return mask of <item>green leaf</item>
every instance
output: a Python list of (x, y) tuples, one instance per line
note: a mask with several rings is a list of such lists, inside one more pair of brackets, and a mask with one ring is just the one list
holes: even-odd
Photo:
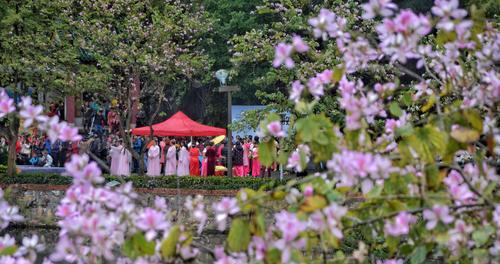
[(313, 140), (317, 143), (321, 145), (327, 145), (329, 142), (328, 138), (325, 134), (321, 133), (318, 133), (316, 137), (315, 136)]
[(421, 107), (421, 111), (423, 112), (427, 112), (429, 109), (433, 107), (436, 101), (436, 97), (432, 95), (431, 95), (428, 100), (426, 104)]
[(179, 239), (181, 231), (180, 232), (180, 227), (177, 225), (170, 229), (170, 231), (166, 239), (162, 242), (161, 246), (160, 251), (164, 260), (167, 260), (175, 255), (177, 243)]
[(483, 227), (478, 230), (474, 231), (472, 235), (473, 240), (475, 241), (477, 246), (479, 247), (483, 245), (487, 242), (488, 242), (489, 238), (495, 231), (495, 230), (492, 226), (488, 225), (488, 226)]
[(335, 202), (337, 203), (343, 200), (344, 197), (343, 196), (341, 193), (335, 190), (332, 190), (326, 194), (327, 199), (331, 202)]
[(274, 141), (271, 140), (266, 142), (261, 142), (259, 145), (258, 151), (259, 155), (259, 159), (262, 165), (267, 167), (271, 166), (276, 156), (276, 149), (274, 146)]
[(396, 129), (395, 133), (397, 137), (398, 136), (404, 137), (409, 136), (412, 134), (413, 134), (413, 127), (409, 124), (407, 124), (401, 127), (396, 128)]
[(335, 67), (333, 71), (332, 80), (336, 82), (339, 82), (344, 74), (344, 70), (343, 66), (342, 68)]
[(227, 244), (229, 252), (240, 252), (246, 250), (251, 239), (251, 235), (248, 223), (247, 221), (240, 218), (235, 218), (232, 222), (230, 230), (227, 239)]
[(470, 143), (474, 142), (478, 140), (481, 134), (477, 131), (472, 129), (461, 127), (452, 130), (450, 134), (452, 138), (453, 138), (459, 142), (464, 143)]
[(428, 163), (434, 162), (436, 157), (438, 154), (442, 155), (446, 149), (447, 139), (447, 135), (435, 127), (430, 125), (426, 125), (425, 127), (417, 128), (414, 129), (415, 133), (410, 136), (405, 138), (408, 145), (416, 151), (422, 159)]
[(483, 129), (483, 121), (480, 114), (478, 110), (474, 109), (468, 109), (462, 113), (464, 114), (464, 115), (467, 121), (471, 124), (472, 128), (473, 128), (478, 131), (482, 131)]
[(132, 259), (136, 259), (137, 257), (149, 255), (153, 255), (155, 252), (155, 242), (153, 241), (147, 241), (144, 236), (143, 232), (138, 232), (131, 237), (126, 240), (122, 249), (122, 250), (124, 254)]
[(266, 252), (265, 260), (267, 261), (264, 263), (270, 263), (274, 264), (277, 263), (281, 263), (280, 255), (281, 255), (279, 250), (275, 248), (273, 248), (269, 250)]
[(379, 197), (382, 192), (384, 186), (376, 184), (366, 195), (366, 197), (369, 199)]
[(389, 107), (390, 113), (393, 115), (398, 117), (402, 116), (403, 113), (398, 103), (396, 102), (392, 102)]
[(399, 237), (388, 236), (385, 242), (390, 252), (396, 252), (396, 251), (398, 248), (400, 239), (399, 238)]
[(404, 105), (408, 107), (408, 106), (412, 105), (413, 102), (412, 97), (410, 92), (405, 92), (402, 97), (401, 99)]
[(441, 245), (446, 245), (448, 244), (450, 239), (450, 234), (449, 236), (448, 232), (444, 232), (446, 233), (441, 233), (436, 235), (436, 242), (437, 242)]
[(6, 247), (1, 250), (0, 251), (0, 256), (10, 256), (17, 252), (18, 247), (15, 245), (7, 247)]
[(439, 171), (437, 166), (435, 165), (437, 164), (430, 164), (432, 165), (427, 165), (425, 168), (425, 176), (429, 187), (433, 188), (437, 188), (441, 184), (441, 180), (439, 176)]
[(312, 212), (323, 208), (327, 205), (327, 201), (326, 200), (323, 196), (315, 195), (313, 196), (307, 197), (303, 203), (300, 208), (301, 211), (306, 212)]
[(425, 246), (419, 246), (415, 248), (411, 255), (410, 259), (410, 263), (413, 264), (419, 264), (424, 262), (426, 258), (427, 252), (427, 250)]
[(453, 31), (449, 32), (441, 30), (439, 30), (437, 35), (436, 38), (436, 43), (440, 46), (442, 46), (448, 42), (454, 41), (455, 40), (457, 36), (455, 32)]

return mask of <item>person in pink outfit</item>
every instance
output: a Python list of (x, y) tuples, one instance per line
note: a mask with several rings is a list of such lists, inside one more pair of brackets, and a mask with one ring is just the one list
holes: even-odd
[(236, 176), (240, 177), (244, 176), (244, 172), (243, 159), (244, 151), (240, 141), (236, 141), (235, 145), (233, 149), (233, 174)]
[(176, 170), (177, 160), (176, 155), (176, 151), (175, 140), (171, 140), (170, 143), (170, 145), (167, 151), (166, 158), (165, 171), (165, 175), (169, 176), (170, 175), (175, 175), (177, 171)]
[(186, 146), (183, 143), (179, 151), (179, 156), (177, 168), (177, 175), (180, 176), (189, 176), (189, 166), (190, 162), (189, 157), (189, 153)]
[(207, 159), (206, 155), (207, 147), (205, 147), (202, 153), (203, 156), (201, 170), (201, 176), (207, 176)]
[(258, 152), (258, 146), (259, 142), (257, 137), (254, 141), (254, 146), (252, 150), (252, 176), (255, 177), (259, 177), (261, 173), (261, 168)]
[(244, 140), (243, 149), (243, 172), (244, 176), (248, 176), (250, 171), (250, 163), (249, 159), (250, 149), (250, 143), (248, 139), (246, 139)]
[(160, 156), (160, 148), (157, 144), (157, 139), (154, 139), (152, 144), (149, 148), (148, 153), (147, 176), (159, 176), (161, 175)]

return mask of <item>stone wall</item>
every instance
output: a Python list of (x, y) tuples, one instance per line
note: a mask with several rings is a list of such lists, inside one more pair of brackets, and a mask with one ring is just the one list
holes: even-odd
[[(6, 196), (11, 204), (17, 204), (21, 210), (21, 214), (25, 217), (26, 221), (21, 224), (12, 225), (1, 233), (8, 233), (15, 236), (18, 242), (24, 236), (35, 233), (44, 237), (47, 245), (47, 254), (51, 253), (57, 239), (59, 229), (55, 227), (58, 219), (55, 215), (55, 211), (60, 200), (64, 197), (67, 186), (33, 185), (12, 185), (10, 186), (0, 186), (3, 189), (9, 189)], [(225, 234), (220, 233), (216, 228), (213, 218), (212, 205), (225, 196), (234, 196), (237, 192), (233, 190), (209, 191), (205, 190), (171, 189), (135, 189), (139, 196), (138, 202), (142, 205), (153, 205), (154, 199), (157, 195), (165, 197), (172, 212), (175, 213), (179, 210), (177, 221), (190, 225), (189, 220), (188, 213), (184, 205), (187, 197), (199, 194), (204, 196), (205, 207), (209, 215), (209, 221), (203, 233), (195, 239), (197, 243), (213, 249), (215, 245), (223, 244), (225, 238)], [(198, 263), (211, 263), (212, 261), (208, 254), (203, 254), (195, 261)], [(179, 196), (175, 195), (179, 192)]]

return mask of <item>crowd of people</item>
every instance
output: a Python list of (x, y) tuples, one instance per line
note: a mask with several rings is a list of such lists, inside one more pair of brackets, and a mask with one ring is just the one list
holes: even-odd
[[(65, 142), (58, 140), (51, 142), (47, 136), (39, 134), (36, 130), (26, 131), (19, 136), (16, 147), (18, 165), (27, 165), (45, 167), (63, 167), (65, 162), (70, 159), (72, 154), (81, 154), (86, 153), (102, 167), (108, 167), (110, 174), (115, 175), (127, 176), (140, 170), (140, 161), (128, 149), (132, 149), (141, 156), (147, 175), (152, 176), (166, 175), (193, 176), (222, 175), (227, 174), (227, 163), (226, 159), (228, 150), (227, 140), (216, 145), (208, 138), (198, 136), (195, 141), (190, 138), (155, 138), (148, 142), (142, 136), (132, 136), (131, 146), (127, 148), (122, 140), (118, 135), (119, 118), (116, 110), (116, 102), (100, 100), (97, 95), (92, 95), (83, 102), (81, 109), (83, 120), (83, 139), (79, 142)], [(232, 153), (233, 175), (238, 176), (252, 176), (257, 177), (265, 175), (270, 176), (275, 167), (267, 168), (261, 166), (258, 155), (258, 149), (259, 137), (248, 136), (242, 138), (237, 136), (233, 141)], [(49, 108), (51, 116), (57, 115), (62, 116), (61, 110), (62, 104), (52, 104)], [(5, 138), (0, 138), (0, 149), (5, 155), (8, 143)]]
[(80, 110), (82, 115), (82, 120), (84, 132), (90, 134), (112, 134), (118, 132), (119, 119), (117, 109), (117, 102), (113, 101), (101, 100), (95, 95), (88, 100), (83, 103)]
[[(45, 167), (63, 167), (65, 162), (70, 159), (72, 154), (83, 153), (89, 154), (91, 159), (98, 160), (98, 164), (107, 166), (111, 175), (125, 176), (139, 172), (139, 160), (135, 158), (125, 145), (123, 140), (115, 134), (95, 134), (89, 137), (85, 137), (79, 142), (74, 143), (57, 140), (52, 143), (46, 135), (38, 135), (36, 132), (32, 134), (25, 133), (20, 136), (16, 146), (17, 157), (16, 164), (21, 165), (27, 165)], [(227, 174), (227, 141), (215, 144), (207, 138), (197, 138), (197, 141), (191, 141), (186, 138), (155, 138), (147, 143), (143, 136), (132, 136), (131, 149), (140, 155), (145, 144), (145, 150), (141, 158), (147, 175), (152, 176), (168, 175), (193, 176), (223, 175)], [(265, 175), (269, 176), (276, 167), (268, 168), (262, 167), (259, 160), (258, 151), (259, 137), (248, 136), (244, 138), (236, 137), (233, 141), (232, 154), (233, 176), (252, 176), (257, 177)], [(0, 138), (0, 147), (6, 148), (7, 143), (5, 138)]]
[[(155, 138), (147, 143), (141, 136), (133, 137), (132, 144), (132, 148), (136, 153), (140, 153), (146, 143), (146, 150), (143, 157), (147, 175), (152, 176), (168, 175), (191, 176), (225, 175), (227, 172), (226, 166), (227, 142), (220, 144), (216, 144), (203, 138), (199, 138), (200, 141), (190, 141), (183, 138)], [(258, 155), (258, 137), (251, 137), (241, 138), (237, 137), (234, 144), (232, 156), (234, 176), (250, 176), (259, 177), (267, 172), (269, 177), (273, 168), (265, 168), (261, 166)], [(111, 174), (114, 175), (127, 176), (139, 169), (139, 162), (124, 145), (123, 139), (115, 138), (110, 141), (107, 155)], [(100, 150), (92, 148), (92, 143), (89, 150), (98, 157), (103, 155)], [(100, 138), (96, 138), (98, 143)]]
[[(19, 165), (28, 165), (46, 167), (62, 167), (66, 161), (70, 158), (72, 154), (78, 153), (78, 144), (59, 140), (59, 139), (53, 142), (45, 135), (37, 135), (36, 132), (31, 134), (25, 133), (20, 135), (16, 143), (16, 152), (17, 156), (16, 163)], [(4, 149), (7, 148), (8, 143), (5, 138), (0, 138), (0, 148)]]

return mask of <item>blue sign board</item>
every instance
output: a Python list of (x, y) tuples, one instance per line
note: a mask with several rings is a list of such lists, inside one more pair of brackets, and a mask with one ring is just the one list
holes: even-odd
[[(258, 110), (263, 109), (266, 107), (262, 105), (233, 105), (232, 108), (232, 121), (233, 123), (242, 119), (243, 118), (243, 114), (245, 111), (254, 110)], [(242, 131), (233, 131), (232, 133), (235, 138), (238, 135), (242, 137), (250, 135), (254, 136), (258, 134), (257, 133), (256, 129), (255, 131), (250, 129), (246, 129)], [(288, 125), (290, 114), (288, 113), (283, 113), (285, 114), (281, 114), (281, 119), (283, 130), (287, 131), (288, 129)]]

